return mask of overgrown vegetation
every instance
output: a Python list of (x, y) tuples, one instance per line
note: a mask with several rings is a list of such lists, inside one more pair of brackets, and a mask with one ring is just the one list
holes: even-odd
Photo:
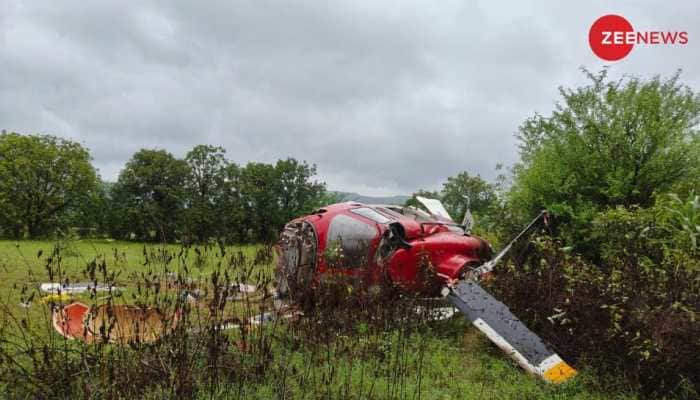
[[(55, 333), (50, 323), (50, 309), (60, 310), (63, 304), (54, 300), (42, 305), (36, 286), (23, 284), (7, 290), (0, 323), (0, 395), (4, 398), (69, 399), (174, 398), (354, 398), (361, 399), (448, 398), (556, 398), (603, 399), (611, 396), (598, 393), (587, 375), (564, 386), (547, 386), (524, 373), (459, 318), (441, 321), (430, 311), (443, 304), (398, 295), (389, 287), (368, 293), (365, 288), (330, 281), (316, 292), (303, 317), (286, 311), (282, 315), (295, 316), (260, 325), (251, 322), (273, 307), (268, 292), (240, 293), (232, 283), (240, 281), (269, 288), (272, 264), (269, 248), (246, 249), (224, 246), (143, 246), (140, 252), (133, 246), (77, 242), (80, 255), (64, 259), (60, 249), (48, 247), (36, 258), (36, 249), (50, 244), (31, 243), (3, 248), (5, 260), (11, 251), (33, 271), (23, 282), (46, 279), (84, 279), (119, 285), (121, 291), (91, 293), (77, 298), (91, 305), (127, 303), (159, 308), (166, 319), (179, 309), (184, 314), (175, 331), (154, 343), (111, 344), (99, 340), (89, 343), (68, 340)], [(40, 265), (45, 270), (39, 274), (34, 267)], [(186, 292), (197, 299), (187, 300)]]
[(690, 88), (680, 83), (678, 74), (666, 79), (658, 77), (645, 81), (635, 77), (610, 80), (606, 69), (596, 74), (584, 71), (590, 84), (574, 89), (560, 89), (562, 99), (550, 116), (535, 115), (521, 126), (519, 134), (521, 160), (514, 170), (514, 184), (508, 196), (508, 210), (521, 222), (545, 207), (558, 217), (557, 234), (578, 250), (594, 258), (599, 251), (591, 241), (592, 222), (600, 213), (619, 206), (647, 208), (653, 206), (658, 195), (671, 192), (685, 197), (690, 189), (700, 187), (700, 137), (697, 130), (700, 116), (700, 97)]
[(668, 79), (658, 77), (645, 81), (631, 76), (612, 82), (604, 70), (597, 74), (586, 73), (591, 83), (573, 90), (561, 89), (563, 101), (549, 117), (535, 116), (520, 127), (521, 161), (514, 170), (514, 185), (503, 201), (500, 213), (504, 221), (519, 221), (515, 226), (506, 223), (501, 226), (501, 237), (506, 237), (535, 210), (549, 209), (554, 217), (548, 230), (530, 246), (516, 253), (510, 263), (499, 271), (493, 288), (533, 327), (540, 331), (565, 354), (606, 373), (617, 374), (652, 398), (671, 395), (683, 398), (697, 398), (700, 388), (699, 362), (700, 346), (700, 260), (697, 244), (700, 227), (698, 195), (693, 191), (700, 188), (700, 138), (697, 131), (700, 113), (700, 96), (680, 83), (678, 74)]
[(671, 395), (680, 398), (697, 398), (700, 388), (700, 324), (698, 320), (700, 305), (700, 257), (677, 243), (686, 239), (685, 233), (667, 220), (670, 212), (660, 206), (650, 210), (618, 208), (599, 215), (593, 222), (596, 231), (594, 239), (600, 247), (602, 254), (596, 263), (574, 254), (560, 240), (544, 235), (516, 253), (512, 260), (497, 271), (498, 278), (491, 289), (536, 331), (549, 341), (566, 357), (579, 365), (593, 365), (602, 376), (616, 376), (615, 381), (606, 382), (611, 386), (630, 385), (652, 398)]
[(415, 194), (441, 198), (453, 216), (462, 216), (463, 210), (454, 200), (468, 194), (477, 218), (477, 232), (497, 243), (505, 243), (542, 209), (547, 209), (552, 216), (549, 226), (515, 251), (509, 262), (498, 270), (490, 288), (533, 328), (579, 365), (592, 365), (603, 376), (622, 376), (607, 384), (633, 385), (638, 391), (654, 399), (662, 395), (696, 399), (700, 390), (699, 362), (700, 346), (700, 286), (698, 240), (700, 233), (700, 134), (700, 95), (680, 82), (680, 73), (665, 79), (658, 76), (648, 80), (628, 76), (612, 81), (605, 69), (597, 73), (583, 71), (589, 83), (574, 89), (560, 88), (561, 99), (550, 116), (536, 115), (519, 127), (520, 162), (515, 165), (510, 177), (502, 175), (492, 184), (464, 173), (448, 179), (440, 192), (421, 191)]

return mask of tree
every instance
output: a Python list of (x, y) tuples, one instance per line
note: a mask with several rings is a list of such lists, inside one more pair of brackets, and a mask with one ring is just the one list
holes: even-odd
[(280, 226), (291, 219), (310, 212), (320, 206), (326, 191), (325, 184), (310, 180), (316, 173), (316, 169), (315, 165), (309, 165), (305, 162), (299, 162), (293, 158), (288, 158), (285, 160), (278, 160), (275, 165), (275, 169), (278, 181), (276, 186), (278, 199), (280, 207), (280, 212), (277, 223)]
[(190, 171), (187, 163), (183, 160), (177, 159), (170, 153), (164, 150), (156, 150), (142, 149), (133, 155), (119, 175), (118, 180), (113, 189), (112, 199), (116, 212), (116, 216), (113, 228), (113, 237), (124, 237), (133, 233), (138, 238), (144, 240), (152, 240), (171, 241), (179, 237), (183, 233), (177, 229), (182, 220), (182, 213), (185, 203), (185, 184)]
[(17, 239), (25, 235), (33, 237), (49, 233), (64, 223), (61, 218), (67, 209), (93, 194), (97, 186), (97, 174), (91, 163), (91, 158), (87, 149), (75, 142), (46, 135), (23, 135), (3, 132), (0, 136), (0, 229)]
[(109, 232), (110, 226), (111, 205), (110, 200), (111, 183), (98, 180), (98, 184), (95, 190), (83, 196), (71, 205), (67, 207), (62, 219), (66, 225), (77, 229), (80, 236), (97, 236)]
[(591, 220), (599, 212), (612, 207), (647, 207), (653, 204), (656, 193), (662, 193), (683, 182), (696, 179), (700, 154), (697, 126), (700, 113), (700, 98), (690, 88), (679, 83), (679, 73), (667, 79), (656, 77), (646, 81), (631, 76), (615, 81), (609, 79), (605, 69), (596, 75), (584, 70), (590, 84), (574, 89), (559, 88), (563, 100), (548, 117), (536, 115), (524, 122), (519, 133), (521, 162), (516, 166), (514, 185), (510, 195), (510, 204), (523, 219), (546, 207), (565, 220), (572, 238), (576, 240), (584, 238)]
[[(310, 179), (316, 174), (315, 166), (290, 158), (284, 160), (277, 161), (275, 165), (252, 162), (248, 164), (242, 169), (229, 169), (229, 181), (238, 183), (238, 191), (231, 190), (235, 187), (229, 184), (228, 196), (240, 196), (231, 197), (229, 201), (236, 200), (241, 205), (242, 217), (238, 219), (240, 227), (247, 229), (246, 238), (253, 241), (272, 241), (286, 222), (294, 218), (310, 212), (321, 205), (326, 192), (325, 184)], [(239, 229), (239, 238), (241, 233)]]
[(190, 170), (185, 183), (188, 201), (185, 217), (188, 231), (199, 240), (206, 240), (211, 237), (220, 237), (226, 234), (226, 228), (221, 222), (221, 216), (224, 211), (222, 205), (226, 191), (226, 170), (229, 163), (225, 156), (225, 150), (221, 147), (205, 145), (197, 145), (188, 153), (185, 158)]
[(240, 192), (244, 214), (242, 227), (246, 227), (250, 231), (249, 240), (256, 241), (272, 241), (279, 228), (279, 211), (280, 207), (277, 196), (278, 186), (277, 174), (273, 165), (264, 163), (250, 162), (240, 171)]
[(224, 171), (223, 197), (220, 206), (220, 221), (225, 227), (226, 237), (233, 242), (244, 242), (249, 240), (249, 229), (246, 223), (249, 219), (244, 208), (244, 200), (242, 192), (243, 183), (242, 174), (243, 169), (234, 163), (229, 162)]
[(496, 201), (496, 194), (493, 185), (482, 179), (479, 175), (471, 176), (466, 172), (462, 172), (455, 176), (449, 177), (443, 185), (441, 195), (441, 199), (446, 209), (457, 222), (461, 222), (465, 214), (467, 203), (467, 196), (471, 212), (477, 215), (483, 215), (489, 212), (489, 210)]

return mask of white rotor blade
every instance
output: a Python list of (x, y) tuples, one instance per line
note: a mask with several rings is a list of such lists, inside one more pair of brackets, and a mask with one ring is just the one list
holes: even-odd
[(483, 333), (495, 344), (519, 364), (525, 370), (540, 377), (550, 383), (562, 383), (575, 375), (576, 371), (545, 345), (543, 341), (510, 312), (507, 306), (493, 297), (476, 283), (471, 281), (461, 281), (449, 290), (447, 298)]
[(441, 200), (427, 198), (419, 196), (416, 196), (416, 200), (420, 202), (424, 206), (425, 206), (432, 215), (437, 216), (448, 219), (449, 221), (453, 221), (452, 218), (446, 210), (444, 206), (440, 201)]

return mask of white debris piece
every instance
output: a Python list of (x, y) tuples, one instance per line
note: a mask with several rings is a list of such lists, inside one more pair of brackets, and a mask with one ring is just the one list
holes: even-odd
[(237, 285), (238, 286), (238, 290), (243, 293), (253, 293), (257, 291), (257, 287), (258, 286), (244, 283), (236, 283), (235, 282), (234, 287)]
[(99, 284), (95, 285), (94, 283), (74, 283), (70, 284), (60, 283), (42, 283), (39, 288), (42, 292), (49, 293), (81, 293), (93, 290), (97, 291), (101, 291), (118, 290), (118, 288), (114, 286)]
[(274, 320), (275, 319), (275, 315), (271, 312), (265, 312), (265, 313), (251, 317), (249, 321), (250, 324), (255, 325), (265, 324), (270, 322)]
[(453, 307), (441, 307), (433, 310), (433, 314), (436, 320), (444, 320), (449, 319), (455, 315), (455, 308)]
[(454, 307), (439, 307), (431, 308), (419, 305), (415, 307), (415, 313), (419, 315), (424, 315), (429, 317), (435, 320), (446, 320), (451, 318), (455, 315), (456, 311)]
[(246, 298), (246, 295), (256, 293), (258, 290), (257, 286), (249, 284), (243, 283), (232, 283), (231, 288), (235, 293), (231, 296), (227, 297), (227, 300), (232, 301), (242, 300), (242, 299)]
[(432, 215), (441, 217), (451, 221), (453, 220), (443, 205), (440, 200), (427, 198), (419, 196), (416, 196), (417, 201), (424, 205)]

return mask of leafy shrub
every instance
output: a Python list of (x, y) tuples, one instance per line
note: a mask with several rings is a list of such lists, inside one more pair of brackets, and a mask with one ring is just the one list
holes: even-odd
[(687, 210), (687, 202), (672, 198), (651, 209), (615, 209), (599, 214), (593, 222), (591, 240), (600, 248), (600, 255), (594, 262), (572, 254), (562, 243), (547, 236), (540, 236), (498, 270), (493, 289), (530, 327), (539, 332), (563, 354), (581, 365), (589, 364), (605, 375), (625, 378), (617, 382), (629, 382), (649, 396), (674, 395), (680, 397), (695, 398), (700, 391), (700, 323), (697, 318), (700, 307), (700, 258), (691, 245), (693, 241), (684, 242), (688, 224), (677, 224), (679, 209)]
[(524, 122), (519, 129), (520, 161), (514, 168), (514, 183), (507, 202), (522, 222), (545, 207), (561, 219), (559, 235), (581, 252), (596, 254), (595, 244), (589, 242), (591, 223), (599, 213), (618, 206), (629, 208), (635, 206), (647, 208), (653, 206), (657, 195), (698, 183), (700, 144), (697, 127), (700, 116), (700, 96), (691, 88), (680, 82), (678, 73), (666, 79), (659, 76), (648, 79), (626, 76), (618, 80), (609, 77), (606, 68), (596, 74), (583, 70), (589, 81), (583, 86), (571, 89), (560, 88), (561, 100), (549, 116), (536, 115)]
[(678, 247), (696, 255), (700, 252), (700, 197), (692, 191), (685, 201), (675, 194), (668, 194), (659, 204), (661, 211), (661, 218), (664, 223), (672, 228), (674, 242), (678, 244)]

